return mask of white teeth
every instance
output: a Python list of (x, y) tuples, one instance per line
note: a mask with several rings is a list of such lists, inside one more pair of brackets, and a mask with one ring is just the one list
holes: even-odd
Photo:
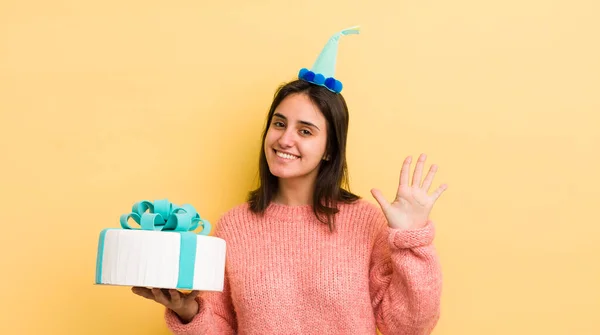
[(278, 156), (285, 159), (294, 160), (292, 159), (296, 159), (299, 157), (292, 155), (288, 154), (277, 151), (276, 152), (277, 156)]

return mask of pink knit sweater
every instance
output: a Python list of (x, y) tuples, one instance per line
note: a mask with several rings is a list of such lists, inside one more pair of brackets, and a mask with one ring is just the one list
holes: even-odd
[(377, 327), (382, 334), (430, 334), (439, 319), (442, 276), (439, 262), (433, 245), (434, 227), (431, 221), (421, 230), (401, 231), (389, 228), (386, 219), (379, 207), (362, 199), (352, 205), (342, 204), (336, 219), (337, 230), (333, 233), (313, 215), (311, 206), (288, 206), (271, 203), (264, 217), (251, 213), (246, 202), (225, 213), (216, 225), (215, 235), (227, 241), (225, 292), (203, 292), (198, 298), (199, 312), (190, 323), (183, 324), (176, 314), (167, 309), (165, 315), (167, 326), (175, 335), (234, 334), (262, 335), (271, 334), (312, 334), (361, 335), (376, 334)]

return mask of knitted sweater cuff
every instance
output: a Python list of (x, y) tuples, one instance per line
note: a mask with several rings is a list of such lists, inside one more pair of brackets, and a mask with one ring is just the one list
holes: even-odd
[(405, 230), (395, 229), (388, 227), (389, 233), (389, 243), (394, 247), (400, 249), (405, 249), (426, 246), (432, 243), (434, 239), (435, 233), (435, 228), (432, 222), (428, 221), (424, 227), (416, 229), (409, 230)]
[(167, 325), (170, 330), (178, 333), (181, 332), (188, 332), (196, 330), (197, 332), (198, 326), (199, 318), (201, 318), (203, 304), (198, 296), (195, 300), (199, 303), (199, 311), (190, 322), (184, 324), (177, 314), (171, 310), (167, 308), (164, 315)]

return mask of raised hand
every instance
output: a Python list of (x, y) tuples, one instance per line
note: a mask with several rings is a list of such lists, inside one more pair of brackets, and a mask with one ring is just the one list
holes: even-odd
[(185, 322), (189, 322), (198, 312), (199, 307), (197, 301), (196, 303), (195, 298), (199, 293), (199, 291), (191, 291), (190, 293), (186, 294), (174, 289), (165, 289), (137, 287), (133, 287), (132, 292), (143, 297), (157, 302), (172, 310)]
[(430, 195), (429, 190), (438, 167), (435, 164), (431, 166), (423, 182), (421, 184), (422, 173), (426, 158), (426, 154), (421, 154), (416, 164), (412, 180), (412, 182), (409, 182), (409, 173), (412, 160), (411, 155), (405, 158), (401, 171), (399, 184), (396, 196), (393, 202), (389, 203), (378, 189), (373, 189), (370, 191), (379, 204), (387, 219), (389, 226), (396, 229), (407, 230), (421, 228), (426, 225), (432, 208), (436, 201), (448, 187), (445, 183), (441, 185)]

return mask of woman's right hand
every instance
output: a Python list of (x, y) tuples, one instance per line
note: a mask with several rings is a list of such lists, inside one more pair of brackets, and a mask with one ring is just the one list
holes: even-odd
[(138, 287), (133, 287), (132, 292), (145, 298), (156, 301), (177, 314), (184, 323), (190, 322), (199, 311), (199, 306), (195, 298), (200, 292), (196, 290), (186, 294), (174, 289), (166, 289)]

